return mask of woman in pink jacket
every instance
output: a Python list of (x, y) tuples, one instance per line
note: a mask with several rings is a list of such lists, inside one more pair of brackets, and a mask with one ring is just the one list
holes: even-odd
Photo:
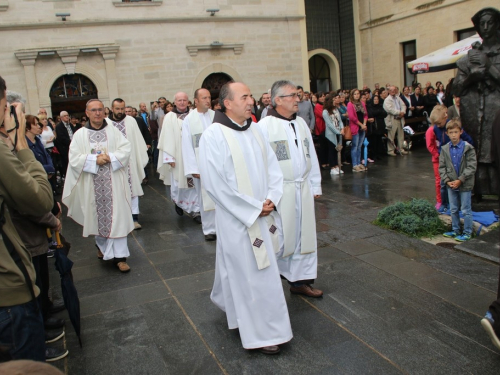
[(367, 170), (360, 162), (361, 156), (361, 150), (367, 128), (367, 122), (368, 118), (367, 111), (365, 104), (360, 101), (360, 92), (357, 88), (350, 91), (350, 100), (347, 106), (347, 111), (349, 120), (349, 124), (352, 135), (351, 148), (351, 154), (353, 169), (352, 167), (353, 172), (359, 172)]

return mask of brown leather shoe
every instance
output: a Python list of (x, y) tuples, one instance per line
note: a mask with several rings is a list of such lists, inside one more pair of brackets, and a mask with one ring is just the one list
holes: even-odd
[(290, 287), (290, 289), (291, 293), (296, 294), (300, 294), (315, 298), (321, 297), (324, 293), (322, 291), (318, 289), (314, 289), (314, 288), (307, 284), (305, 284), (299, 287)]
[(271, 346), (268, 346), (257, 349), (262, 353), (268, 355), (272, 355), (277, 354), (281, 351), (280, 350), (279, 346), (275, 345)]
[(97, 258), (101, 260), (103, 259), (103, 254), (97, 245), (95, 245), (97, 249)]
[(125, 273), (130, 271), (130, 269), (129, 265), (125, 262), (121, 261), (123, 262), (119, 262), (116, 264), (120, 271), (120, 272)]
[(214, 234), (210, 234), (203, 236), (205, 237), (205, 241), (215, 241), (216, 239), (216, 235)]

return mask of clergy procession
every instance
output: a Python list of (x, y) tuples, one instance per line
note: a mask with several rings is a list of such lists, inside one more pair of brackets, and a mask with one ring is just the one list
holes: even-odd
[[(220, 110), (212, 111), (210, 91), (198, 88), (194, 94), (195, 110), (188, 109), (188, 94), (177, 92), (174, 98), (175, 108), (163, 117), (158, 144), (158, 171), (166, 186), (170, 186), (170, 195), (177, 215), (187, 214), (200, 224), (206, 241), (217, 241), (215, 272), (211, 300), (227, 315), (228, 329), (238, 329), (243, 348), (256, 349), (265, 354), (280, 353), (279, 345), (289, 342), (293, 336), (281, 279), (288, 280), (291, 293), (317, 298), (324, 293), (312, 286), (317, 276), (317, 253), (314, 199), (321, 197), (321, 174), (310, 130), (304, 120), (297, 116), (299, 99), (296, 86), (291, 81), (276, 81), (271, 88), (272, 107), (258, 124), (251, 121), (253, 97), (248, 87), (242, 83), (231, 82), (223, 86), (219, 95)], [(122, 99), (114, 99), (109, 117), (104, 120), (102, 103), (93, 100), (87, 104), (90, 135), (85, 134), (86, 148), (77, 149), (76, 143), (70, 147), (71, 183), (66, 183), (62, 201), (68, 206), (68, 215), (84, 227), (84, 236), (95, 235), (98, 259), (113, 260), (121, 272), (130, 272), (126, 234), (142, 227), (130, 225), (130, 220), (139, 214), (139, 196), (144, 195), (140, 183), (144, 177), (144, 168), (147, 163), (147, 149), (134, 119), (124, 114), (125, 104)], [(124, 137), (121, 148), (108, 141), (111, 137), (104, 130), (108, 124), (119, 130)], [(89, 177), (93, 177), (93, 186), (84, 186)], [(77, 211), (83, 203), (88, 209), (84, 212)], [(88, 177), (78, 184), (80, 174)], [(123, 212), (127, 207), (132, 211), (127, 215)]]
[[(221, 109), (213, 110), (210, 91), (200, 88), (194, 92), (194, 108), (190, 108), (188, 94), (178, 91), (174, 97), (174, 108), (168, 113), (156, 113), (163, 122), (158, 126), (157, 173), (168, 189), (175, 214), (192, 218), (207, 242), (216, 241), (215, 271), (210, 300), (226, 314), (228, 330), (237, 330), (243, 348), (271, 355), (279, 353), (281, 345), (292, 341), (293, 333), (282, 280), (286, 280), (290, 293), (315, 298), (322, 297), (323, 291), (313, 287), (317, 274), (317, 248), (314, 200), (321, 196), (321, 175), (311, 132), (303, 119), (297, 116), (299, 98), (296, 85), (289, 81), (276, 81), (270, 91), (271, 104), (259, 123), (252, 120), (253, 97), (249, 87), (242, 83), (232, 81), (222, 86), (218, 100)], [(89, 121), (72, 132), (68, 153), (68, 166), (65, 174), (61, 202), (67, 209), (67, 216), (82, 227), (82, 237), (94, 237), (96, 259), (93, 263), (112, 264), (119, 272), (130, 275), (134, 267), (134, 258), (130, 259), (129, 240), (133, 231), (149, 229), (139, 223), (140, 201), (147, 183), (146, 169), (152, 155), (140, 128), (141, 116), (134, 117), (126, 114), (126, 102), (115, 97), (108, 112), (99, 99), (91, 99), (86, 104), (85, 113)], [(12, 358), (56, 361), (67, 356), (69, 351), (49, 347), (39, 342), (35, 353), (12, 352)], [(51, 327), (44, 321), (46, 337), (58, 336), (45, 342), (53, 342), (64, 336), (64, 331), (47, 336), (47, 328), (61, 329), (64, 325), (64, 319), (56, 319), (57, 326)]]
[[(24, 116), (21, 99), (10, 93), (0, 145), (5, 159), (19, 170), (2, 174), (1, 192), (10, 204), (39, 225), (33, 229), (43, 234), (41, 242), (52, 244), (56, 269), (61, 275), (61, 292), (49, 275), (50, 255), (30, 255), (12, 230), (19, 223), (15, 209), (11, 218), (2, 206), (2, 237), (7, 240), (3, 256), (12, 259), (6, 274), (18, 287), (1, 286), (2, 294), (17, 308), (11, 311), (17, 323), (8, 329), (15, 333), (14, 345), (7, 347), (0, 340), (0, 362), (23, 365), (22, 359), (61, 363), (69, 356), (68, 344), (77, 349), (72, 336), (68, 337), (66, 320), (70, 320), (83, 351), (91, 332), (96, 332), (99, 353), (121, 351), (120, 357), (143, 352), (145, 323), (154, 343), (168, 335), (171, 363), (186, 353), (173, 347), (191, 345), (197, 335), (218, 367), (207, 369), (196, 359), (177, 373), (189, 373), (192, 367), (203, 373), (216, 373), (223, 368), (204, 336), (207, 330), (222, 338), (218, 351), (262, 358), (280, 353), (287, 358), (307, 349), (310, 342), (322, 342), (323, 318), (337, 327), (335, 337), (345, 341), (345, 324), (361, 323), (381, 334), (370, 310), (356, 307), (360, 281), (379, 282), (373, 271), (343, 263), (347, 254), (359, 255), (362, 263), (375, 261), (377, 267), (392, 267), (392, 260), (404, 262), (377, 244), (393, 237), (379, 236), (372, 243), (363, 230), (378, 234), (385, 229), (364, 228), (374, 218), (360, 219), (365, 213), (356, 207), (357, 201), (346, 201), (354, 206), (341, 208), (341, 198), (322, 197), (328, 182), (322, 181), (321, 162), (317, 154), (318, 140), (304, 118), (300, 116), (301, 88), (288, 80), (278, 80), (271, 85), (257, 122), (255, 116), (255, 100), (247, 84), (231, 81), (221, 87), (215, 105), (208, 88), (195, 89), (191, 102), (188, 94), (181, 91), (174, 94), (172, 110), (167, 111), (152, 105), (152, 113), (133, 113), (122, 98), (114, 98), (108, 109), (99, 98), (89, 100), (84, 108), (87, 121), (77, 128), (72, 128), (65, 171), (59, 204), (56, 184), (49, 183), (54, 168), (23, 140), (31, 140), (26, 129), (33, 116)], [(340, 250), (334, 250), (324, 241), (343, 234), (347, 239), (335, 243)], [(325, 230), (325, 226), (356, 226), (360, 239), (349, 229)], [(365, 304), (378, 304), (379, 294), (369, 292)], [(482, 324), (496, 347), (497, 337), (483, 319)], [(23, 193), (32, 199), (23, 202), (15, 188), (25, 183)], [(346, 345), (366, 345), (355, 334)], [(402, 262), (394, 272), (415, 273)], [(371, 258), (372, 251), (385, 253), (383, 260)], [(349, 289), (341, 290), (341, 275), (348, 280)], [(397, 309), (396, 297), (390, 297), (389, 308)], [(155, 142), (143, 132), (156, 133)], [(0, 323), (0, 339), (7, 332)], [(194, 303), (186, 299), (193, 294), (197, 296)], [(304, 346), (306, 335), (314, 339)], [(382, 285), (391, 288), (392, 278)], [(148, 170), (158, 178), (148, 179)], [(323, 267), (318, 281), (318, 263)], [(339, 96), (331, 96), (326, 101), (333, 102)], [(63, 272), (64, 261), (71, 265)], [(350, 281), (350, 271), (358, 276)], [(98, 290), (97, 298), (88, 291)], [(12, 175), (17, 184), (8, 182)], [(72, 126), (62, 120), (64, 128)], [(81, 336), (82, 326), (88, 332)], [(76, 267), (75, 278), (70, 268)], [(174, 315), (181, 311), (184, 318)]]

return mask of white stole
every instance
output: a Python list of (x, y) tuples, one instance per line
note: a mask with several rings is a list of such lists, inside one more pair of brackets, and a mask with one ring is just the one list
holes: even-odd
[[(170, 179), (168, 174), (172, 173), (174, 178), (177, 182), (180, 189), (192, 188), (188, 184), (188, 180), (184, 175), (184, 170), (182, 154), (182, 143), (181, 145), (182, 127), (183, 119), (178, 119), (176, 112), (169, 112), (164, 118), (161, 134), (158, 143), (158, 147), (160, 151), (160, 156), (158, 159), (158, 171), (160, 174), (160, 178), (164, 180), (165, 185), (170, 185)], [(165, 152), (174, 158), (175, 158), (175, 168), (173, 168), (168, 164), (163, 164), (163, 152)]]
[[(296, 185), (300, 183), (301, 204), (301, 211), (302, 215), (301, 222), (301, 254), (306, 254), (316, 252), (316, 224), (314, 210), (314, 201), (308, 180), (308, 176), (311, 169), (311, 162), (309, 148), (315, 146), (309, 144), (309, 139), (305, 133), (310, 130), (298, 120), (294, 122), (296, 137), (299, 145), (289, 144), (286, 132), (283, 126), (283, 121), (273, 116), (267, 120), (267, 129), (271, 147), (275, 152), (284, 178), (283, 195), (279, 205), (283, 228), (284, 246), (283, 258), (292, 255), (295, 251), (296, 245), (295, 240), (296, 224), (295, 220), (296, 216), (295, 208), (296, 190)], [(307, 164), (305, 173), (300, 179), (296, 180), (293, 172), (293, 164), (289, 147), (301, 147)]]
[[(245, 158), (237, 140), (234, 137), (232, 129), (223, 125), (219, 124), (231, 152), (233, 163), (235, 167), (235, 173), (239, 192), (245, 195), (254, 197), (250, 178)], [(267, 268), (270, 264), (267, 253), (266, 243), (264, 242), (258, 218), (248, 230), (249, 237), (257, 264), (259, 270)], [(279, 252), (278, 234), (276, 226), (274, 224), (274, 217), (270, 215), (265, 217), (269, 228), (269, 233), (272, 242), (271, 245), (275, 253)], [(249, 129), (253, 134), (260, 146), (264, 162), (266, 179), (268, 178), (268, 168), (266, 148), (264, 146), (264, 141), (259, 133), (255, 128), (255, 124), (252, 124)]]
[[(199, 166), (199, 144), (204, 128), (203, 124), (197, 111), (195, 109), (189, 116), (189, 130), (190, 130), (193, 148), (195, 152), (196, 160)], [(203, 186), (202, 180), (200, 178), (201, 186), (201, 190), (202, 200), (204, 211), (209, 211), (215, 209), (215, 204), (208, 194)], [(209, 109), (208, 111), (210, 118), (212, 122), (216, 111)]]

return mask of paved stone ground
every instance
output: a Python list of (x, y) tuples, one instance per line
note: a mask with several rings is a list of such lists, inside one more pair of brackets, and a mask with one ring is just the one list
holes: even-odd
[[(70, 349), (69, 357), (55, 364), (69, 374), (325, 374), (499, 374), (500, 356), (482, 330), (479, 321), (496, 294), (498, 266), (461, 252), (434, 246), (372, 225), (379, 209), (392, 202), (413, 197), (433, 198), (433, 176), (429, 154), (421, 147), (406, 157), (391, 158), (375, 163), (367, 173), (353, 173), (347, 168), (345, 175), (332, 177), (325, 171), (323, 196), (317, 203), (319, 269), (316, 286), (326, 292), (322, 299), (309, 299), (290, 294), (284, 284), (294, 336), (278, 356), (268, 356), (242, 349), (238, 333), (228, 330), (225, 315), (212, 304), (209, 297), (214, 275), (215, 243), (205, 243), (200, 227), (189, 218), (176, 216), (164, 186), (153, 177), (141, 201), (141, 223), (144, 229), (132, 233), (129, 237), (131, 273), (122, 275), (110, 264), (96, 260), (93, 238), (81, 238), (81, 228), (66, 218), (63, 231), (73, 245), (70, 255), (75, 264), (73, 272), (81, 303), (83, 349), (79, 348), (73, 329), (68, 320), (66, 341), (58, 343)], [(57, 276), (54, 271), (52, 282), (57, 285)]]

